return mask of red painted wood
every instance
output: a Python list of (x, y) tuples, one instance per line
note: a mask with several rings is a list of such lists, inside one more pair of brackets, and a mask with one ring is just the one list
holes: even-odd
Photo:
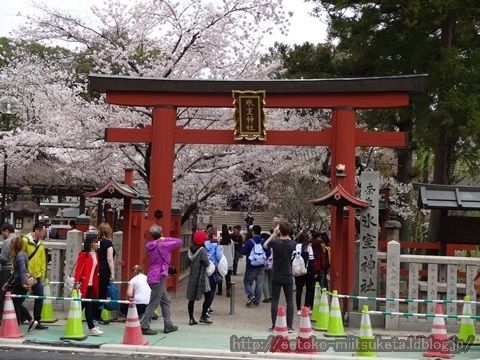
[(234, 135), (234, 130), (208, 130), (186, 129), (178, 126), (175, 131), (175, 143), (202, 144), (227, 144), (250, 145), (275, 145), (308, 146), (329, 146), (331, 143), (331, 129), (327, 129), (323, 131), (289, 131), (273, 130), (267, 131), (267, 141), (262, 141), (258, 140), (252, 141), (247, 140), (239, 141), (233, 139)]
[[(397, 108), (409, 105), (409, 94), (406, 92), (379, 92), (377, 93), (334, 93), (328, 94), (324, 93), (312, 94), (293, 93), (289, 94), (267, 94), (265, 107), (270, 108), (322, 108), (351, 107), (361, 109), (386, 108)], [(106, 96), (106, 101), (111, 104), (130, 106), (142, 106), (149, 107), (156, 106), (193, 107), (206, 107), (210, 108), (221, 107), (232, 108), (232, 95), (220, 93), (215, 94), (181, 93), (123, 92), (107, 91)]]
[(144, 143), (152, 143), (152, 126), (147, 126), (144, 128), (107, 128), (105, 131), (105, 141), (110, 142), (121, 142)]
[(149, 202), (148, 213), (148, 219), (156, 221), (153, 214), (157, 210), (163, 211), (163, 217), (157, 221), (163, 228), (163, 232), (167, 237), (170, 233), (171, 201), (173, 186), (172, 181), (173, 177), (174, 159), (174, 132), (176, 124), (176, 109), (168, 107), (159, 107), (154, 109), (152, 123), (152, 144), (150, 166), (151, 166), (150, 175), (149, 192), (152, 196)]
[[(356, 195), (355, 180), (355, 127), (356, 113), (354, 109), (334, 109), (332, 113), (332, 137), (333, 135), (331, 170), (331, 188), (341, 185), (349, 194)], [(353, 290), (354, 273), (358, 270), (353, 269), (355, 232), (354, 221), (354, 209), (350, 209), (348, 219), (342, 219), (347, 222), (345, 231), (338, 231), (344, 227), (335, 223), (339, 220), (338, 210), (336, 211), (331, 206), (331, 219), (335, 219), (332, 228), (338, 229), (332, 237), (332, 248), (336, 246), (335, 242), (341, 246), (342, 251), (337, 258), (332, 259), (332, 272), (335, 272), (337, 278), (335, 284), (341, 293), (350, 294)], [(336, 176), (336, 164), (345, 164), (345, 176)], [(336, 288), (332, 284), (332, 289)]]

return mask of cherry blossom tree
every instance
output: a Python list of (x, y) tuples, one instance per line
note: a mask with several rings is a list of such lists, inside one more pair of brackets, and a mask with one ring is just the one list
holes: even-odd
[[(276, 29), (284, 32), (288, 30), (288, 16), (282, 8), (282, 0), (175, 1), (171, 0), (145, 0), (132, 2), (109, 0), (98, 6), (92, 6), (89, 18), (81, 18), (45, 4), (37, 5), (40, 14), (27, 17), (26, 23), (14, 35), (13, 40), (16, 44), (14, 55), (0, 71), (0, 85), (18, 98), (24, 107), (21, 124), (5, 136), (4, 143), (8, 153), (8, 162), (18, 170), (14, 176), (27, 182), (54, 183), (101, 184), (109, 177), (121, 178), (124, 166), (134, 167), (140, 175), (135, 185), (145, 188), (150, 180), (149, 146), (144, 144), (111, 144), (103, 141), (105, 127), (142, 127), (151, 122), (151, 109), (111, 106), (105, 103), (104, 97), (87, 92), (87, 72), (131, 76), (185, 79), (267, 79), (280, 64), (274, 59), (261, 63), (264, 35)], [(239, 146), (177, 145), (174, 178), (174, 202), (188, 214), (197, 209), (207, 211), (225, 206), (229, 196), (248, 195), (248, 206), (261, 208), (269, 203), (269, 188), (277, 173), (307, 174), (320, 163), (310, 160), (323, 157), (324, 149), (274, 148)], [(194, 128), (233, 128), (232, 111), (223, 109), (178, 109), (178, 125)], [(269, 110), (267, 128), (322, 129), (327, 118), (313, 114), (303, 117), (277, 110)], [(64, 45), (69, 50), (40, 55), (28, 51), (24, 44)], [(39, 161), (46, 165), (47, 171), (28, 171)], [(255, 184), (245, 180), (245, 173), (255, 174)]]

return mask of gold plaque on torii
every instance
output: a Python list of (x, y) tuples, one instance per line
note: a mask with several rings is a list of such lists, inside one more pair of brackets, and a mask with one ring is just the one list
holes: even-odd
[(233, 104), (235, 109), (234, 116), (235, 124), (234, 139), (237, 140), (266, 140), (265, 119), (264, 109), (266, 93), (264, 90), (258, 91), (243, 91), (233, 90), (232, 93), (234, 100)]

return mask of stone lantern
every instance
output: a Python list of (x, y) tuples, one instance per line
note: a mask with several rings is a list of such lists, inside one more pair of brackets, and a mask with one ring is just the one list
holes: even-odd
[(44, 213), (44, 209), (38, 205), (35, 201), (30, 188), (25, 186), (19, 189), (18, 197), (17, 200), (5, 206), (5, 211), (8, 213), (13, 213), (14, 222), (13, 223), (15, 229), (20, 230), (22, 235), (26, 234), (31, 232), (34, 225), (35, 219), (36, 216)]

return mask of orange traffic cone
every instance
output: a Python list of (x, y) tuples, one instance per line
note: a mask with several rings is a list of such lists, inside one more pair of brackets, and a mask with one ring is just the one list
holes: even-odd
[[(450, 359), (453, 355), (451, 354), (448, 339), (445, 322), (443, 317), (439, 317), (435, 316), (433, 322), (432, 329), (430, 339), (430, 350), (422, 354), (426, 357), (432, 357), (446, 359)], [(443, 308), (442, 304), (437, 303), (435, 309), (435, 315), (443, 315)]]
[(4, 307), (1, 325), (0, 326), (0, 338), (19, 338), (24, 336), (24, 334), (20, 333), (15, 311), (11, 295), (11, 292), (6, 292), (5, 296)]
[(302, 307), (301, 314), (301, 318), (299, 327), (299, 331), (296, 344), (296, 353), (316, 353), (315, 340), (313, 335), (313, 331), (310, 320), (309, 311), (308, 307)]
[(277, 316), (274, 329), (274, 334), (271, 345), (270, 352), (290, 352), (290, 344), (288, 336), (288, 330), (286, 321), (286, 317), (285, 306), (278, 306)]
[(139, 320), (138, 315), (137, 309), (133, 298), (129, 298), (129, 306), (127, 316), (125, 329), (122, 344), (133, 345), (148, 345), (149, 341), (144, 338), (143, 337)]

